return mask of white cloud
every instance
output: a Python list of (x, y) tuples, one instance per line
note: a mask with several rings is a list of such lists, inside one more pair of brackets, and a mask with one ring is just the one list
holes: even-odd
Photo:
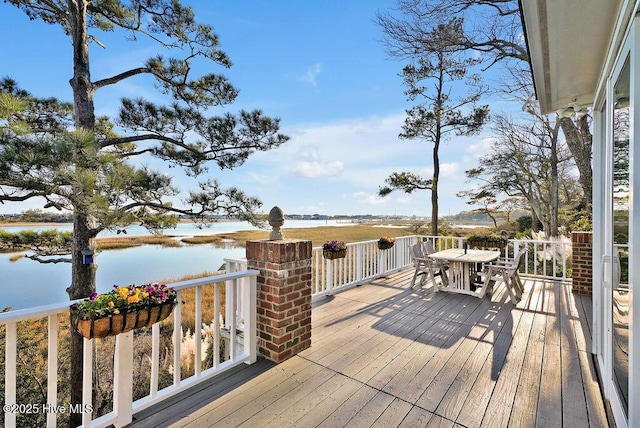
[(441, 163), (440, 166), (440, 178), (443, 178), (456, 177), (458, 172), (459, 166), (459, 164), (455, 163)]
[[(272, 186), (272, 194), (260, 186), (260, 197), (280, 205), (287, 205), (281, 200), (291, 197), (296, 201), (287, 209), (291, 212), (316, 213), (383, 213), (396, 204), (398, 213), (426, 215), (430, 212), (430, 192), (423, 191), (408, 195), (398, 192), (385, 198), (378, 197), (378, 189), (393, 171), (410, 171), (429, 179), (433, 173), (431, 150), (432, 144), (415, 141), (398, 139), (397, 135), (404, 119), (404, 114), (393, 115), (351, 119), (327, 123), (299, 124), (282, 130), (292, 137), (289, 142), (273, 151), (257, 153), (249, 159), (246, 166), (249, 170), (260, 169), (260, 173), (278, 177), (278, 183)], [(463, 172), (478, 162), (468, 151), (479, 153), (486, 152), (491, 140), (475, 139), (453, 140), (441, 148), (441, 179), (439, 190), (441, 209), (455, 212), (468, 207), (454, 194), (467, 186)], [(317, 205), (322, 201), (327, 205), (323, 208)], [(314, 180), (312, 190), (308, 179)]]
[[(459, 175), (459, 171), (460, 165), (454, 162), (450, 163), (445, 162), (440, 164), (440, 180), (453, 178), (457, 178)], [(429, 167), (420, 168), (412, 172), (425, 179), (432, 179), (434, 170), (432, 166), (427, 166)], [(406, 168), (402, 170), (410, 171), (410, 169)]]
[(324, 202), (321, 202), (316, 204), (305, 207), (303, 212), (325, 214), (329, 212)]
[(491, 148), (496, 145), (496, 138), (491, 136), (482, 139), (475, 143), (470, 144), (466, 146), (465, 154), (465, 158), (471, 158), (474, 162), (481, 157), (489, 153)]
[(382, 198), (374, 194), (363, 192), (356, 192), (351, 195), (353, 199), (360, 203), (368, 205), (378, 205), (388, 203), (389, 201)]
[(270, 187), (275, 185), (278, 181), (278, 177), (271, 174), (265, 173), (259, 173), (252, 171), (250, 171), (245, 174), (256, 184), (263, 186)]
[(297, 174), (309, 178), (314, 178), (334, 176), (340, 174), (344, 168), (344, 164), (340, 161), (335, 161), (322, 163), (317, 161), (302, 161), (295, 166), (292, 171)]
[(300, 159), (312, 161), (316, 161), (320, 160), (320, 156), (318, 148), (314, 147), (304, 147), (298, 152), (297, 157)]
[(322, 72), (322, 67), (320, 63), (316, 63), (309, 67), (304, 75), (299, 78), (301, 82), (309, 84), (315, 87), (318, 85), (317, 80), (318, 75)]

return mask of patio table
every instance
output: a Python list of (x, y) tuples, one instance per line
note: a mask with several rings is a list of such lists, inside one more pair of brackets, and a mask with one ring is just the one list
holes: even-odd
[(475, 274), (477, 264), (488, 263), (500, 258), (500, 251), (466, 249), (449, 249), (437, 252), (428, 255), (430, 258), (449, 263), (448, 284), (435, 285), (437, 290), (459, 293), (475, 296), (481, 298), (485, 295), (488, 283), (488, 278), (479, 291), (472, 290), (472, 281)]

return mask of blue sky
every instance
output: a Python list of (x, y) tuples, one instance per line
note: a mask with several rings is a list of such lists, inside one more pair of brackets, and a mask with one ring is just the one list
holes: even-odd
[[(404, 63), (388, 57), (381, 42), (382, 34), (373, 21), (377, 12), (394, 5), (390, 0), (256, 1), (211, 1), (192, 2), (198, 20), (213, 26), (220, 38), (222, 50), (226, 52), (234, 64), (230, 70), (202, 68), (203, 72), (223, 72), (240, 91), (239, 99), (227, 111), (260, 108), (268, 115), (281, 118), (282, 132), (292, 137), (289, 142), (276, 150), (255, 154), (242, 166), (231, 171), (219, 171), (212, 165), (208, 175), (219, 179), (226, 186), (234, 185), (263, 200), (265, 213), (276, 204), (286, 213), (309, 214), (372, 214), (430, 216), (430, 192), (422, 191), (407, 195), (395, 192), (384, 198), (377, 197), (378, 188), (392, 171), (409, 171), (427, 176), (432, 174), (432, 145), (424, 142), (398, 139), (406, 111), (412, 104), (405, 99), (399, 74)], [(71, 102), (71, 91), (68, 81), (72, 74), (71, 44), (59, 27), (28, 20), (26, 15), (11, 5), (0, 3), (0, 76), (9, 76), (34, 95), (45, 97), (52, 96)], [(482, 136), (450, 139), (441, 146), (440, 216), (472, 208), (454, 194), (470, 186), (465, 180), (464, 170), (474, 166), (491, 141), (486, 131)], [(90, 53), (92, 78), (97, 80), (140, 65), (149, 57), (164, 52), (146, 40), (127, 42), (122, 33), (98, 35), (105, 49), (92, 44)], [(115, 115), (120, 97), (143, 96), (156, 103), (163, 100), (148, 78), (139, 77), (96, 93), (95, 103), (98, 114)], [(28, 208), (39, 208), (38, 204), (0, 204), (0, 213), (19, 212)], [(195, 186), (179, 173), (174, 180), (181, 189)], [(501, 103), (494, 100), (492, 109), (500, 108)]]

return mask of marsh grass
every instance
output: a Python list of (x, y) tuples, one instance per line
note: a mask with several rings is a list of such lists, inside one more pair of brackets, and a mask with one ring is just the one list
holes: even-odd
[[(378, 240), (381, 236), (398, 237), (411, 234), (409, 230), (410, 226), (386, 227), (383, 225), (367, 225), (333, 226), (324, 226), (308, 228), (298, 228), (286, 229), (286, 222), (282, 232), (285, 239), (302, 239), (311, 240), (313, 247), (321, 246), (324, 242), (334, 240), (343, 241), (347, 243), (372, 240)], [(232, 239), (238, 242), (238, 244), (244, 246), (247, 240), (261, 240), (269, 238), (269, 231), (257, 230), (251, 230), (215, 235), (220, 238)]]
[(181, 242), (189, 244), (208, 244), (212, 243), (214, 244), (221, 243), (225, 237), (218, 235), (199, 235), (197, 236), (187, 237), (181, 239)]
[[(282, 229), (285, 239), (298, 239), (311, 240), (314, 247), (321, 246), (325, 241), (336, 240), (343, 241), (347, 243), (372, 240), (376, 240), (383, 236), (395, 238), (418, 233), (426, 234), (424, 224), (420, 222), (403, 222), (392, 224), (387, 223), (371, 224), (356, 224), (345, 226), (323, 226), (307, 228), (286, 228)], [(134, 236), (128, 237), (123, 236), (98, 238), (98, 248), (102, 250), (120, 249), (144, 245), (160, 245), (168, 247), (178, 247), (184, 244), (194, 245), (211, 244), (222, 246), (228, 246), (227, 240), (234, 240), (236, 245), (244, 247), (247, 240), (264, 240), (269, 238), (270, 230), (246, 230), (236, 232), (186, 237), (178, 240), (169, 235)], [(481, 230), (486, 232), (486, 228), (479, 229), (449, 230), (450, 234), (456, 236), (464, 236)]]
[(13, 254), (12, 257), (11, 255), (9, 261), (12, 263), (16, 262), (20, 260), (25, 257), (25, 253), (21, 253), (17, 254)]
[(150, 236), (142, 235), (144, 236), (120, 237), (103, 237), (97, 239), (97, 243), (98, 249), (102, 250), (119, 249), (145, 245), (161, 245), (167, 247), (177, 247), (182, 246), (180, 242), (176, 240), (171, 236), (167, 235), (148, 235)]
[[(181, 290), (182, 309), (181, 314), (181, 324), (184, 331), (189, 330), (193, 332), (195, 328), (195, 287)], [(207, 324), (212, 322), (214, 312), (213, 308), (215, 291), (214, 287), (215, 281), (210, 284), (202, 287), (202, 322)], [(211, 276), (215, 276), (223, 274), (224, 272), (205, 271), (197, 274), (183, 276), (179, 278), (169, 279), (165, 279), (157, 282), (168, 284)], [(225, 302), (225, 290), (224, 283), (220, 284), (220, 300), (219, 304), (221, 313), (224, 314)], [(171, 319), (166, 322), (172, 324)]]

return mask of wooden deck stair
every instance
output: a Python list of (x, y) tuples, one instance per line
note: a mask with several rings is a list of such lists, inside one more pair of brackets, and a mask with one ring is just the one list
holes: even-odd
[(186, 396), (177, 397), (169, 407), (149, 409), (136, 416), (133, 427), (344, 427), (402, 427), (406, 426), (471, 427), (604, 427), (608, 426), (590, 349), (591, 298), (572, 294), (567, 285), (528, 278), (525, 282), (525, 295), (515, 308), (502, 286), (490, 298), (479, 299), (471, 296), (433, 292), (428, 282), (424, 288), (409, 289), (413, 269), (405, 271), (352, 289), (316, 303), (313, 309), (312, 347), (277, 366), (263, 361), (211, 382)]

